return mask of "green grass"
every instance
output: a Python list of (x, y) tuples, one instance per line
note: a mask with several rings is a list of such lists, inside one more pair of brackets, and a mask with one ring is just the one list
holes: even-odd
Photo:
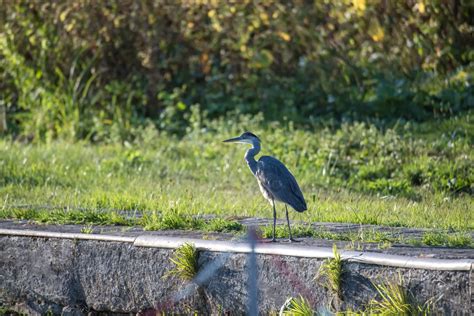
[(459, 247), (474, 246), (474, 243), (471, 236), (466, 234), (461, 233), (457, 233), (451, 234), (439, 232), (428, 232), (423, 235), (422, 242), (425, 245), (432, 246), (455, 247)]
[(344, 271), (343, 261), (340, 254), (337, 250), (337, 246), (334, 244), (333, 249), (334, 258), (329, 258), (324, 261), (321, 265), (318, 274), (317, 278), (322, 277), (324, 280), (324, 286), (334, 294), (338, 298), (342, 299), (342, 283)]
[(32, 220), (40, 223), (51, 224), (65, 224), (106, 225), (133, 225), (136, 221), (126, 218), (115, 211), (105, 212), (94, 210), (77, 210), (55, 209), (42, 209), (20, 208), (6, 208), (0, 211), (0, 217), (6, 219)]
[(194, 245), (189, 243), (184, 243), (175, 250), (170, 260), (175, 266), (165, 274), (165, 278), (166, 277), (174, 276), (180, 278), (183, 282), (187, 282), (192, 281), (197, 274), (199, 269), (198, 264), (198, 251)]
[(315, 312), (308, 301), (303, 296), (299, 295), (299, 297), (295, 298), (294, 297), (287, 299), (287, 300), (282, 308), (282, 313), (281, 311), (280, 315), (306, 316), (310, 316), (315, 315)]
[[(173, 213), (167, 212), (163, 213), (155, 211), (144, 211), (142, 216), (127, 216), (116, 211), (84, 210), (44, 209), (18, 208), (4, 208), (0, 213), (0, 218), (7, 219), (30, 220), (38, 223), (53, 224), (73, 224), (86, 225), (80, 232), (87, 233), (93, 233), (92, 225), (108, 225), (141, 226), (146, 230), (167, 230), (171, 229), (196, 230), (207, 232), (221, 232), (242, 235), (245, 231), (245, 227), (237, 221), (230, 218), (215, 218), (207, 220), (186, 214)], [(381, 248), (386, 248), (394, 244), (406, 244), (416, 246), (434, 246), (455, 247), (474, 248), (474, 240), (468, 232), (425, 232), (421, 239), (407, 238), (401, 235), (369, 228), (361, 228), (356, 231), (344, 232), (333, 232), (320, 228), (314, 228), (307, 224), (293, 224), (292, 233), (294, 237), (313, 237), (311, 238), (350, 242), (346, 248), (357, 249), (362, 243), (376, 243)], [(288, 238), (288, 233), (286, 225), (278, 225), (274, 234), (278, 238)], [(262, 238), (272, 238), (272, 225), (261, 225), (260, 230)], [(135, 215), (134, 211), (129, 215)]]
[(93, 225), (86, 225), (88, 226), (84, 226), (81, 230), (81, 233), (88, 234), (92, 234), (94, 231), (93, 227), (91, 226)]
[(428, 301), (423, 304), (418, 303), (410, 291), (406, 287), (400, 274), (399, 281), (387, 281), (380, 284), (373, 284), (378, 293), (379, 297), (378, 299), (373, 299), (369, 305), (369, 310), (371, 314), (380, 315), (430, 315), (431, 305), (431, 301)]
[[(252, 130), (262, 138), (262, 154), (274, 155), (284, 162), (298, 179), (307, 200), (309, 211), (302, 213), (290, 212), (291, 219), (306, 222), (346, 222), (395, 226), (433, 228), (454, 232), (456, 237), (443, 238), (449, 246), (471, 243), (465, 232), (474, 229), (473, 177), (472, 166), (474, 162), (472, 112), (460, 117), (420, 124), (409, 123), (383, 128), (376, 124), (362, 123), (323, 126), (312, 130), (294, 129), (290, 123), (284, 126), (276, 123), (261, 127), (261, 119), (242, 117), (237, 121), (216, 121), (212, 130), (198, 128), (191, 130), (182, 140), (158, 133), (153, 129), (145, 130), (137, 143), (101, 144), (52, 142), (45, 144), (23, 144), (5, 139), (0, 141), (0, 218), (29, 219), (44, 223), (74, 223), (86, 225), (140, 225), (147, 229), (196, 229), (208, 231), (239, 232), (243, 227), (230, 219), (245, 216), (272, 217), (271, 207), (261, 196), (256, 182), (242, 159), (247, 146), (223, 144), (221, 140), (238, 134), (243, 129)], [(354, 236), (333, 237), (329, 232), (309, 230), (303, 226), (295, 228), (295, 235), (354, 240)], [(380, 239), (382, 243), (391, 241), (381, 234), (380, 236), (358, 236), (358, 240)], [(201, 220), (198, 215), (213, 214), (219, 217), (212, 221)], [(426, 237), (425, 244), (439, 244), (436, 238)], [(288, 237), (283, 227), (277, 229), (277, 236)], [(278, 204), (278, 217), (284, 218), (282, 206)], [(262, 228), (265, 236), (269, 228)]]
[(377, 292), (377, 297), (370, 300), (365, 309), (358, 311), (349, 310), (336, 312), (335, 315), (342, 316), (355, 316), (382, 315), (386, 316), (395, 315), (416, 315), (420, 316), (431, 315), (431, 310), (433, 307), (433, 297), (422, 304), (418, 302), (411, 292), (406, 286), (400, 274), (398, 280), (386, 280), (380, 283), (372, 283)]
[[(347, 248), (355, 248), (364, 243), (374, 243), (378, 244), (379, 248), (385, 248), (389, 247), (393, 244), (406, 244), (416, 246), (437, 246), (474, 248), (474, 241), (470, 234), (466, 232), (428, 232), (424, 233), (421, 239), (408, 238), (403, 235), (369, 228), (361, 228), (356, 231), (344, 232), (333, 232), (319, 228), (313, 228), (309, 225), (300, 224), (292, 225), (292, 233), (294, 237), (310, 237), (318, 239), (322, 239), (342, 241), (346, 241), (350, 242)], [(275, 236), (278, 238), (288, 238), (287, 226), (276, 226)], [(272, 238), (272, 226), (268, 225), (260, 227), (263, 238)]]

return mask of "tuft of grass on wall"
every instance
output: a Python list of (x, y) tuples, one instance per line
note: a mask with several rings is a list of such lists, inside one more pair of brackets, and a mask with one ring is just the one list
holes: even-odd
[(370, 313), (378, 315), (407, 315), (405, 316), (414, 315), (430, 315), (431, 306), (431, 302), (429, 301), (422, 304), (418, 303), (412, 293), (407, 289), (400, 274), (398, 281), (387, 281), (380, 284), (374, 284), (380, 298), (373, 299), (369, 304), (369, 309)]
[(323, 261), (318, 272), (318, 280), (320, 277), (324, 279), (324, 286), (336, 296), (337, 298), (342, 299), (342, 285), (343, 277), (345, 270), (344, 271), (343, 261), (340, 254), (337, 250), (337, 247), (334, 243), (333, 248), (333, 252), (334, 258), (329, 258)]
[(306, 300), (303, 296), (299, 295), (297, 298), (292, 297), (288, 298), (283, 305), (280, 310), (279, 315), (296, 316), (314, 316), (315, 312), (312, 307), (308, 300)]
[(198, 251), (194, 245), (190, 243), (184, 243), (175, 250), (173, 254), (170, 258), (170, 260), (175, 266), (165, 274), (165, 277), (176, 276), (184, 282), (192, 281), (197, 274), (199, 269), (198, 264)]

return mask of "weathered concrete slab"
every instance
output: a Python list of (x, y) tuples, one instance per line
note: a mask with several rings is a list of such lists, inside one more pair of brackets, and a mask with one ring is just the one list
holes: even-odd
[[(161, 310), (190, 313), (194, 308), (205, 313), (223, 311), (238, 314), (245, 313), (247, 301), (247, 254), (227, 253), (201, 251), (199, 260), (200, 270), (213, 267), (215, 271), (199, 290), (191, 285), (188, 297), (177, 301), (176, 297), (184, 296), (186, 287), (178, 280), (163, 277), (171, 267), (169, 259), (173, 249), (138, 247), (129, 242), (13, 236), (1, 235), (0, 240), (0, 303), (7, 305), (21, 304), (21, 308), (29, 313), (45, 313), (49, 308), (56, 314), (79, 314), (95, 311), (119, 313), (134, 313)], [(435, 310), (443, 314), (469, 314), (471, 310), (472, 288), (472, 271), (444, 271), (398, 268), (351, 262), (346, 262), (346, 272), (343, 279), (343, 300), (339, 308), (360, 308), (377, 294), (372, 283), (389, 279), (398, 279), (400, 273), (406, 281), (407, 286), (420, 302), (430, 299), (439, 299)], [(334, 299), (319, 281), (314, 280), (323, 259), (300, 258), (292, 256), (258, 255), (259, 308), (263, 312), (277, 311), (289, 296), (303, 295), (319, 310), (327, 309)], [(142, 231), (116, 232), (121, 236), (142, 236)], [(73, 227), (57, 227), (58, 230), (75, 231)], [(309, 241), (305, 241), (307, 247), (313, 247)]]

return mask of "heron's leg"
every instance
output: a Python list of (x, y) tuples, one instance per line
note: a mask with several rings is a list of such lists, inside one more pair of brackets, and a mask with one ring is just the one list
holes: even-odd
[(297, 240), (293, 239), (291, 231), (289, 217), (287, 205), (285, 204), (286, 213), (286, 217), (289, 231), (289, 241), (292, 242), (297, 242), (300, 240)]
[(272, 200), (273, 212), (273, 233), (272, 242), (276, 242), (275, 234), (276, 226), (276, 211), (275, 202), (273, 198)]

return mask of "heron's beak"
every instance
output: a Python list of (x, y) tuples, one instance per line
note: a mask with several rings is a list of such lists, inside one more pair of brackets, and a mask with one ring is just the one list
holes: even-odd
[(239, 135), (239, 137), (237, 137), (225, 140), (223, 142), (229, 143), (232, 142), (237, 142), (242, 141), (242, 139)]

